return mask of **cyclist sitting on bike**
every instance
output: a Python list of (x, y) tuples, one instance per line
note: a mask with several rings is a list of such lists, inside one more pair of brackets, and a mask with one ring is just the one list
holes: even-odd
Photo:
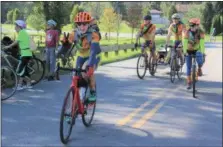
[[(32, 57), (32, 52), (30, 49), (30, 37), (26, 31), (25, 29), (26, 27), (26, 23), (22, 20), (16, 20), (15, 23), (15, 29), (18, 34), (18, 36), (16, 40), (11, 44), (8, 46), (4, 47), (4, 49), (8, 49), (14, 46), (19, 45), (20, 51), (20, 60), (16, 70), (17, 73), (20, 77), (18, 87), (17, 85), (17, 90), (21, 90), (25, 88), (32, 88), (31, 83), (31, 81), (30, 76), (28, 72), (27, 65), (29, 61)], [(26, 80), (27, 85), (25, 87), (25, 85), (23, 86), (24, 77)]]
[[(198, 70), (197, 74), (200, 75), (202, 74), (202, 69), (201, 69), (203, 62), (203, 55), (205, 50), (204, 43), (205, 45), (204, 38), (204, 33), (199, 27), (200, 21), (201, 20), (197, 18), (193, 18), (189, 20), (190, 29), (189, 27), (188, 31), (187, 29), (184, 35), (183, 44), (184, 54), (190, 54), (194, 51), (196, 51), (196, 60), (198, 64)], [(192, 57), (190, 56), (186, 56), (187, 73), (187, 82), (188, 86), (187, 89), (190, 89), (191, 87), (192, 82), (191, 75), (191, 71)]]
[[(167, 49), (170, 39), (172, 32), (174, 35), (174, 49), (175, 49), (181, 44), (182, 46), (182, 34), (184, 30), (185, 32), (186, 26), (181, 22), (181, 18), (179, 14), (176, 13), (172, 15), (172, 18), (173, 22), (170, 26), (168, 30), (168, 36), (167, 34), (166, 44), (165, 48)], [(181, 66), (183, 66), (184, 62), (183, 56), (183, 52), (181, 48), (180, 50), (177, 50), (178, 53), (180, 57)], [(170, 58), (170, 51), (169, 54), (167, 56), (167, 64)]]
[(96, 57), (101, 53), (99, 42), (100, 41), (98, 33), (94, 30), (95, 29), (90, 28), (90, 23), (92, 19), (90, 14), (87, 12), (79, 12), (75, 18), (74, 19), (75, 24), (76, 22), (77, 28), (77, 29), (72, 32), (69, 37), (69, 42), (73, 41), (75, 46), (77, 50), (76, 68), (82, 68), (82, 67), (87, 60), (87, 75), (89, 76), (90, 80), (90, 96), (89, 101), (94, 102), (96, 99), (96, 92), (94, 72), (100, 60), (101, 59)]
[[(143, 43), (141, 47), (142, 51), (142, 53), (146, 53), (145, 47), (149, 47), (151, 54), (153, 58), (153, 61), (151, 62), (155, 63), (156, 59), (155, 50), (156, 50), (155, 41), (154, 42), (155, 38), (156, 26), (153, 24), (151, 22), (152, 17), (150, 15), (146, 15), (144, 18), (144, 22), (145, 23), (141, 24), (140, 31), (137, 36), (136, 40), (140, 39), (139, 38), (139, 37), (143, 37), (145, 41), (145, 43)], [(139, 46), (138, 45), (136, 42), (135, 47)]]

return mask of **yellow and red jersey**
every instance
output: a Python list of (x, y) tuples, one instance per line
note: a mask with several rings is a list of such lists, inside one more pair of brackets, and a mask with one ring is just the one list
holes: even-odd
[(184, 24), (180, 22), (181, 23), (177, 24), (172, 23), (169, 28), (169, 31), (173, 33), (174, 35), (174, 41), (181, 41), (182, 39), (182, 34), (184, 30), (185, 32), (186, 28), (185, 24)]

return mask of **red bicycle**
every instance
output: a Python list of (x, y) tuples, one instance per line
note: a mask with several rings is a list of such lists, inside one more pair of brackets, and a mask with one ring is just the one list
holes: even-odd
[[(91, 125), (95, 111), (96, 106), (96, 102), (89, 102), (88, 99), (90, 94), (89, 85), (89, 79), (87, 79), (83, 78), (82, 73), (86, 73), (86, 70), (81, 69), (69, 68), (61, 68), (58, 62), (57, 67), (57, 76), (59, 80), (59, 70), (69, 71), (73, 71), (72, 83), (65, 97), (61, 113), (60, 120), (60, 137), (61, 141), (63, 144), (67, 144), (69, 140), (69, 138), (71, 134), (72, 129), (75, 124), (76, 119), (78, 115), (82, 115), (82, 121), (85, 126), (88, 127)], [(69, 127), (65, 127), (66, 123)]]

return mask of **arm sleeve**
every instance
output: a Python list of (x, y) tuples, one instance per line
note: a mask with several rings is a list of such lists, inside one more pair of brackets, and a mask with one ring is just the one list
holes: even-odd
[(97, 53), (98, 55), (101, 51), (99, 43), (99, 35), (97, 33), (93, 33), (92, 36), (92, 40), (90, 48), (90, 55), (88, 63), (88, 66), (92, 67), (92, 65), (93, 67), (95, 63), (96, 65), (97, 58), (96, 60)]
[(185, 54), (188, 48), (188, 33), (186, 31), (183, 36), (183, 50), (184, 54)]
[(201, 34), (200, 45), (200, 49), (201, 53), (203, 53), (204, 55), (205, 51), (205, 41), (204, 37), (205, 37), (204, 33)]

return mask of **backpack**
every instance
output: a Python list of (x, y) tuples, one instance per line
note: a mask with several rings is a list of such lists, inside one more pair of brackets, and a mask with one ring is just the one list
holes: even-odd
[(37, 48), (37, 47), (34, 41), (31, 37), (30, 35), (29, 39), (30, 38), (29, 46), (31, 51), (35, 51)]

